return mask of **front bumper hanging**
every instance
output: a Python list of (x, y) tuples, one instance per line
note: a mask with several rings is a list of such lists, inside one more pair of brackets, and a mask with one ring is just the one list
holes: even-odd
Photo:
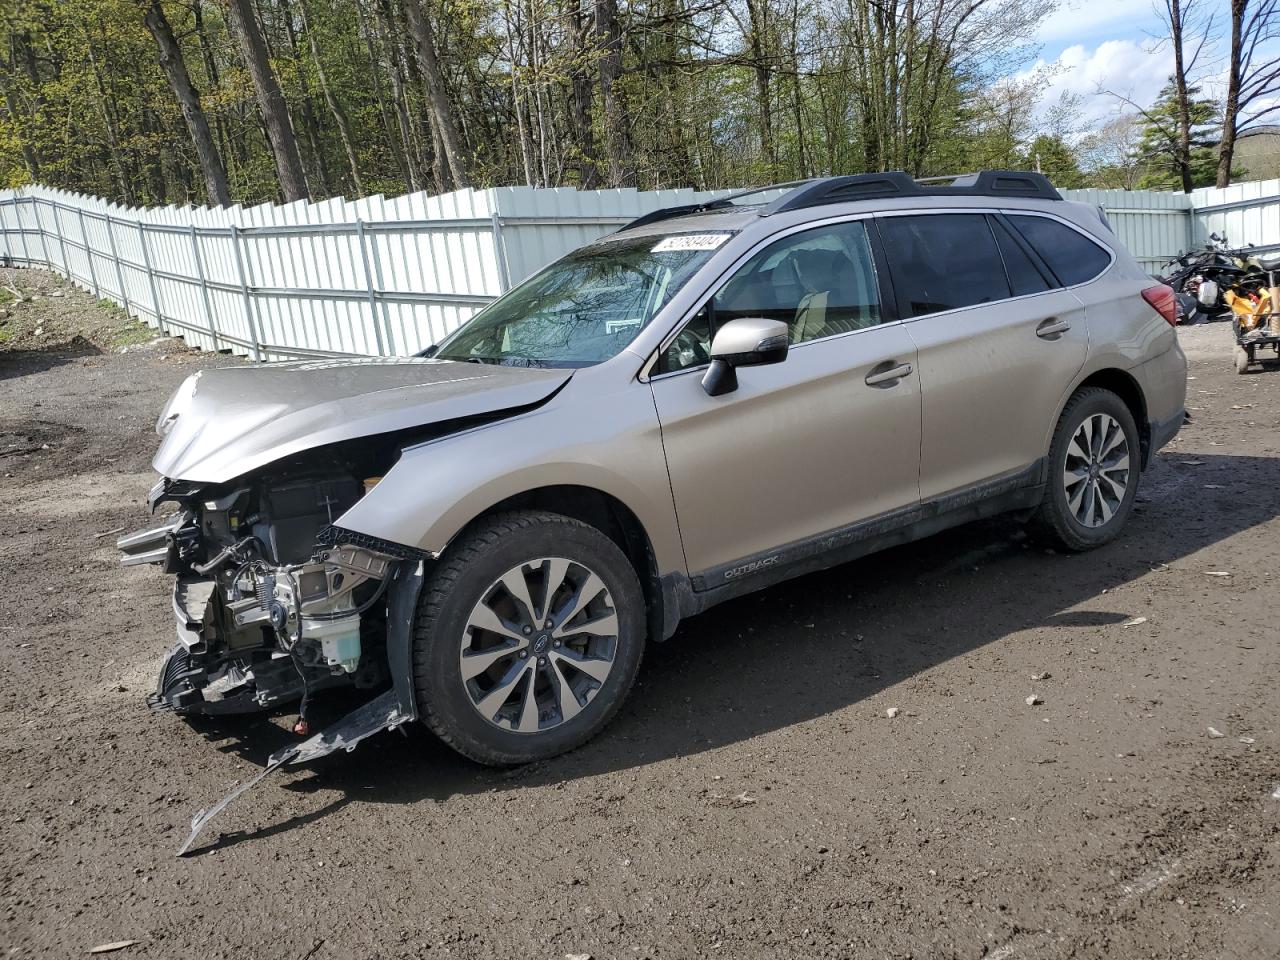
[(266, 767), (251, 779), (240, 785), (211, 807), (198, 811), (191, 821), (191, 833), (176, 853), (180, 857), (188, 853), (201, 831), (234, 800), (281, 767), (312, 762), (339, 750), (351, 752), (365, 739), (383, 730), (396, 728), (417, 717), (412, 668), (412, 630), (417, 601), (424, 579), (424, 564), (405, 561), (400, 563), (388, 588), (387, 655), (392, 681), (392, 687), (305, 741), (282, 749), (271, 756)]

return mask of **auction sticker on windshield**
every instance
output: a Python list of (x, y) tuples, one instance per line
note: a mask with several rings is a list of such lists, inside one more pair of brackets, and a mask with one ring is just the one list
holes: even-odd
[(671, 236), (664, 238), (653, 247), (651, 252), (655, 253), (664, 252), (701, 250), (715, 250), (729, 238), (728, 233), (717, 233), (715, 234), (684, 234)]

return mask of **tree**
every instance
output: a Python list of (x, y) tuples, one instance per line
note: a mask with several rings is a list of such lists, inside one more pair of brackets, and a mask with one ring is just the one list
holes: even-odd
[(1089, 186), (1105, 188), (1135, 189), (1142, 172), (1141, 147), (1143, 125), (1139, 115), (1132, 113), (1123, 113), (1106, 122), (1102, 127), (1082, 138), (1079, 152), (1083, 161)]
[(255, 16), (252, 0), (225, 0), (232, 30), (239, 39), (242, 56), (250, 74), (278, 174), (281, 192), (286, 202), (309, 199), (309, 193), (296, 137), (283, 93), (270, 63), (264, 39)]
[(1026, 154), (1022, 159), (1022, 166), (1043, 173), (1056, 187), (1064, 189), (1076, 189), (1085, 186), (1085, 178), (1080, 168), (1076, 153), (1064, 140), (1049, 134), (1041, 134), (1033, 139), (1029, 146)]
[(1197, 122), (1192, 99), (1198, 90), (1193, 79), (1202, 52), (1212, 33), (1212, 17), (1201, 16), (1199, 9), (1200, 0), (1163, 0), (1163, 17), (1169, 29), (1169, 38), (1174, 56), (1174, 72), (1171, 79), (1173, 109), (1171, 117), (1176, 135), (1165, 144), (1174, 148), (1164, 152), (1174, 161), (1183, 192), (1191, 192), (1195, 179), (1192, 169), (1193, 159), (1193, 128)]
[(1280, 110), (1280, 55), (1267, 56), (1268, 44), (1280, 37), (1280, 0), (1230, 0), (1231, 33), (1226, 93), (1215, 183), (1220, 188), (1230, 185), (1236, 139), (1269, 114)]
[(1199, 86), (1188, 87), (1184, 98), (1174, 78), (1170, 78), (1153, 105), (1142, 113), (1144, 122), (1142, 138), (1137, 149), (1146, 169), (1139, 183), (1139, 187), (1159, 189), (1181, 189), (1187, 193), (1196, 187), (1211, 185), (1216, 175), (1214, 131), (1221, 118), (1216, 104), (1211, 99), (1200, 97)]
[(463, 188), (470, 184), (463, 156), (463, 149), (455, 121), (452, 106), (437, 55), (433, 26), (421, 7), (419, 0), (404, 0), (404, 7), (415, 52), (426, 82), (435, 135), (439, 140), (453, 187)]
[[(1078, 137), (1038, 104), (1043, 78), (1023, 76), (1036, 26), (1055, 0), (25, 0), (0, 18), (0, 180), (45, 182), (136, 204), (217, 200), (206, 169), (215, 156), (222, 164), (228, 197), (241, 203), (510, 184), (716, 189), (867, 170), (904, 169), (918, 176), (1025, 163), (1035, 137), (1045, 134), (1070, 147)], [(170, 22), (167, 35), (153, 14), (154, 7)]]
[(191, 138), (205, 182), (209, 203), (219, 206), (226, 206), (232, 203), (225, 169), (211, 133), (209, 125), (201, 104), (200, 96), (191, 81), (181, 49), (159, 0), (151, 0), (145, 9), (144, 21), (159, 48), (159, 61), (179, 106)]

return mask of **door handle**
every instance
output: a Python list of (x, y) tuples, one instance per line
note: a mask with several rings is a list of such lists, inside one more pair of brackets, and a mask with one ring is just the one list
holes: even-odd
[(884, 364), (880, 364), (865, 376), (865, 383), (871, 386), (885, 385), (890, 386), (897, 381), (912, 374), (914, 369), (910, 363), (904, 363), (886, 367), (886, 364), (893, 364), (895, 361), (888, 361)]
[(1043, 339), (1057, 340), (1064, 333), (1070, 330), (1071, 326), (1069, 322), (1055, 317), (1050, 317), (1040, 323), (1036, 329), (1036, 335)]

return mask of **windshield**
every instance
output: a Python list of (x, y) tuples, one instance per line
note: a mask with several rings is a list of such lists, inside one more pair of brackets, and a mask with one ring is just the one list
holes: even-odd
[(602, 242), (576, 251), (546, 268), (478, 313), (442, 343), (435, 357), (448, 360), (542, 366), (584, 366), (610, 359), (625, 347), (729, 236), (727, 232), (646, 237)]

